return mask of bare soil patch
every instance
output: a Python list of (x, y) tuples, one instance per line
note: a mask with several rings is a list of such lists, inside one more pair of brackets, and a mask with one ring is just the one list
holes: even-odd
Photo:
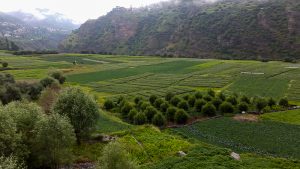
[(258, 122), (259, 120), (258, 116), (257, 115), (249, 114), (244, 114), (240, 115), (236, 115), (232, 118), (235, 120), (242, 122)]

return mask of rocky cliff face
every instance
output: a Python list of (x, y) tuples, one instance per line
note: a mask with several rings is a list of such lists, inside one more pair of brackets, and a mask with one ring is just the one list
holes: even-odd
[(108, 14), (96, 20), (91, 20), (82, 25), (79, 29), (75, 31), (61, 44), (60, 48), (64, 51), (76, 52), (85, 51), (92, 51), (102, 53), (133, 54), (136, 55), (157, 55), (182, 56), (206, 58), (227, 58), (250, 59), (265, 58), (278, 59), (284, 57), (300, 57), (300, 20), (299, 16), (300, 8), (300, 1), (296, 0), (223, 0), (213, 3), (205, 3), (202, 1), (173, 1), (144, 8), (134, 9), (117, 8)]

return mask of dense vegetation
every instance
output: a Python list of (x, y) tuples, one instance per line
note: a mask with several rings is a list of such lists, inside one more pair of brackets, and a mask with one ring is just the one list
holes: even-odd
[(106, 15), (96, 20), (89, 20), (73, 33), (62, 43), (61, 48), (64, 51), (70, 51), (74, 52), (91, 51), (87, 53), (94, 53), (105, 54), (109, 53), (137, 55), (159, 55), (169, 57), (180, 56), (206, 58), (243, 59), (256, 59), (260, 60), (277, 59), (292, 61), (296, 58), (299, 58), (299, 48), (300, 29), (298, 21), (299, 19), (299, 0), (293, 0), (286, 1), (278, 0), (269, 0), (265, 1), (253, 0), (223, 0), (213, 3), (203, 3), (203, 1), (172, 1), (138, 9), (133, 9), (117, 8)]

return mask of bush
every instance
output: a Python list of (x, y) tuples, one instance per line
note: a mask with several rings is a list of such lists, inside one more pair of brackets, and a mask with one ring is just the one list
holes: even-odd
[(209, 95), (205, 95), (203, 98), (204, 100), (208, 102), (212, 101), (213, 98)]
[(220, 92), (218, 95), (218, 98), (222, 100), (223, 101), (227, 100), (226, 99), (226, 95), (225, 97), (224, 93)]
[(167, 101), (169, 101), (176, 95), (174, 93), (170, 92), (168, 92), (165, 97), (166, 102)]
[(27, 168), (23, 166), (25, 165), (19, 163), (17, 160), (17, 158), (12, 156), (8, 157), (6, 157), (0, 156), (0, 169), (23, 169)]
[(207, 103), (202, 109), (202, 113), (207, 116), (210, 116), (211, 117), (216, 115), (216, 109), (214, 105), (210, 103)]
[(183, 96), (183, 99), (186, 101), (189, 99), (190, 95), (187, 94)]
[(2, 66), (3, 68), (7, 68), (8, 67), (8, 63), (6, 62), (2, 62)]
[(10, 83), (14, 84), (15, 82), (15, 81), (14, 77), (10, 74), (4, 74), (0, 73), (0, 85), (4, 85), (5, 84)]
[(289, 106), (288, 99), (286, 98), (281, 98), (279, 102), (279, 105), (283, 107), (288, 107)]
[(42, 79), (40, 82), (41, 85), (45, 88), (50, 86), (55, 83), (57, 83), (57, 82), (54, 78), (50, 77), (45, 77), (47, 78)]
[(67, 118), (55, 113), (46, 118), (45, 118), (37, 123), (34, 131), (36, 136), (34, 140), (34, 147), (35, 151), (31, 152), (37, 161), (34, 164), (38, 165), (34, 167), (47, 168), (47, 167), (54, 168), (61, 164), (67, 164), (71, 161), (72, 157), (72, 147), (76, 140), (73, 127)]
[(232, 104), (228, 102), (223, 102), (220, 106), (220, 111), (222, 114), (229, 113), (233, 113), (234, 112), (234, 108)]
[(62, 72), (58, 71), (53, 71), (49, 73), (49, 76), (55, 79), (61, 84), (63, 84), (65, 82), (66, 78), (64, 77)]
[(121, 108), (121, 112), (119, 113), (121, 113), (123, 117), (127, 117), (129, 113), (133, 108), (133, 107), (130, 103), (126, 102), (125, 102), (123, 106)]
[(176, 114), (177, 109), (174, 107), (170, 107), (167, 109), (166, 116), (167, 120), (170, 121), (174, 122), (175, 112)]
[(260, 111), (264, 109), (267, 105), (267, 101), (265, 99), (261, 98), (260, 98), (256, 100), (256, 107), (258, 111)]
[(202, 97), (203, 97), (201, 92), (197, 92), (194, 94), (196, 99), (202, 99)]
[(134, 124), (138, 125), (142, 125), (146, 123), (147, 122), (147, 118), (145, 114), (143, 113), (137, 113), (134, 117)]
[(154, 108), (160, 109), (161, 104), (164, 103), (164, 100), (160, 98), (161, 99), (156, 99), (153, 105), (156, 107)]
[(272, 98), (269, 98), (268, 102), (268, 106), (270, 106), (271, 107), (276, 105), (276, 101)]
[(243, 102), (241, 102), (238, 106), (239, 111), (241, 112), (245, 111), (243, 112), (247, 112), (249, 108), (247, 103)]
[(212, 97), (215, 97), (215, 91), (211, 89), (210, 88), (207, 92), (208, 95)]
[(179, 101), (178, 108), (183, 109), (186, 111), (189, 109), (189, 106), (187, 101), (182, 100), (180, 103)]
[(81, 89), (77, 88), (68, 88), (60, 94), (57, 100), (54, 105), (53, 110), (57, 113), (68, 117), (75, 130), (75, 133), (77, 138), (78, 144), (79, 142), (82, 137), (87, 136), (91, 130), (92, 129), (94, 128), (97, 122), (99, 116), (99, 112), (98, 105), (94, 98), (87, 94), (82, 91)]
[(187, 112), (182, 109), (180, 109), (176, 111), (174, 119), (177, 124), (185, 124), (187, 121), (189, 117), (190, 116), (186, 113)]
[(104, 107), (106, 110), (110, 110), (114, 108), (114, 102), (112, 100), (106, 99), (104, 103)]
[(152, 124), (157, 125), (155, 126), (161, 127), (165, 125), (166, 124), (166, 120), (164, 116), (160, 113), (156, 113), (158, 114), (155, 114), (154, 118), (153, 116)]
[(126, 149), (119, 144), (121, 143), (116, 142), (112, 142), (110, 143), (104, 147), (101, 158), (100, 159), (97, 164), (96, 168), (99, 169), (137, 169), (138, 167), (138, 166), (135, 162), (131, 160), (128, 153), (124, 151)]
[(249, 98), (246, 96), (242, 96), (240, 100), (242, 102), (246, 102), (244, 103), (250, 104), (251, 103)]
[(144, 112), (147, 118), (147, 120), (148, 122), (152, 122), (152, 119), (155, 114), (158, 113), (156, 109), (152, 106), (150, 106), (146, 108), (145, 112)]
[(129, 113), (128, 116), (128, 120), (129, 118), (130, 122), (134, 122), (134, 118), (137, 113), (138, 113), (136, 109), (132, 109)]
[(170, 101), (170, 102), (173, 106), (177, 106), (181, 100), (178, 96), (174, 96)]
[(233, 105), (237, 105), (238, 103), (237, 98), (234, 96), (231, 96), (225, 100)]
[(152, 106), (147, 102), (143, 102), (141, 105), (140, 109), (143, 111), (146, 110), (147, 107)]
[(21, 92), (20, 89), (13, 84), (8, 84), (6, 85), (5, 86), (5, 90), (0, 93), (0, 97), (2, 104), (7, 104), (13, 101), (18, 101), (22, 100)]
[(199, 101), (198, 99), (195, 103), (195, 110), (200, 113), (202, 111), (202, 107), (207, 103), (205, 100), (201, 99)]
[(152, 106), (158, 97), (156, 95), (152, 95), (149, 97), (149, 101)]
[(190, 96), (188, 100), (188, 103), (190, 107), (194, 107), (196, 100), (195, 96)]
[(28, 94), (31, 100), (38, 100), (38, 99), (40, 96), (43, 89), (42, 85), (38, 83), (36, 84), (31, 84), (29, 89)]
[(134, 98), (134, 101), (137, 106), (143, 99), (142, 98), (142, 97), (138, 96)]
[(60, 91), (60, 88), (53, 88), (53, 86), (49, 87), (51, 88), (46, 88), (46, 89), (42, 91), (41, 95), (38, 101), (38, 104), (42, 107), (45, 112), (45, 113), (50, 114), (52, 110), (52, 108), (57, 99), (59, 91)]
[(272, 112), (272, 110), (270, 106), (267, 106), (263, 108), (262, 112), (264, 113), (268, 113)]
[(222, 104), (222, 100), (218, 98), (214, 98), (212, 101), (213, 104), (216, 108), (218, 110), (220, 105)]
[(162, 103), (160, 106), (160, 111), (164, 113), (165, 113), (169, 107), (169, 104), (166, 102)]

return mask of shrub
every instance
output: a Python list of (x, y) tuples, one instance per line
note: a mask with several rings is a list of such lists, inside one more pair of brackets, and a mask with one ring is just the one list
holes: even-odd
[(222, 114), (229, 113), (233, 113), (234, 112), (234, 108), (232, 104), (228, 102), (223, 102), (220, 106), (220, 111)]
[(189, 106), (187, 101), (182, 100), (180, 103), (179, 101), (178, 108), (183, 109), (186, 111), (189, 109)]
[(175, 116), (174, 118), (176, 123), (179, 124), (185, 124), (187, 121), (189, 117), (190, 116), (186, 113), (187, 112), (182, 109), (180, 109), (176, 111)]
[(149, 101), (152, 106), (158, 97), (156, 95), (152, 95), (149, 97)]
[(157, 110), (152, 106), (150, 106), (146, 108), (145, 112), (144, 112), (147, 118), (147, 121), (150, 122), (151, 122), (153, 117), (157, 112)]
[(76, 140), (73, 127), (69, 122), (67, 118), (55, 113), (46, 118), (45, 118), (37, 123), (35, 130), (36, 136), (34, 140), (35, 145), (34, 147), (35, 151), (31, 152), (36, 160), (35, 167), (48, 168), (46, 167), (54, 168), (61, 164), (66, 164), (70, 162), (72, 158), (72, 147)]
[(177, 106), (181, 100), (178, 96), (174, 96), (170, 101), (170, 102), (173, 106)]
[(112, 142), (110, 143), (104, 147), (101, 158), (100, 159), (97, 164), (96, 168), (99, 169), (137, 169), (138, 167), (138, 166), (135, 162), (131, 160), (128, 153), (126, 151), (125, 153), (125, 148), (120, 145), (120, 143), (116, 142)]
[(199, 92), (197, 92), (194, 94), (197, 100), (198, 99), (202, 99), (202, 97), (203, 97), (201, 92), (197, 91)]
[(239, 111), (241, 112), (245, 111), (243, 112), (247, 112), (249, 108), (247, 103), (243, 102), (241, 102), (238, 106)]
[(260, 111), (264, 109), (267, 105), (267, 101), (265, 99), (261, 98), (260, 98), (256, 100), (256, 107), (258, 111)]
[(125, 97), (124, 96), (120, 96), (117, 100), (117, 104), (120, 106), (121, 106), (123, 105), (119, 105), (125, 101)]
[(231, 96), (225, 100), (233, 105), (237, 105), (238, 103), (237, 98), (234, 96)]
[(46, 89), (42, 91), (41, 95), (38, 101), (38, 103), (42, 108), (45, 112), (45, 113), (49, 114), (50, 113), (54, 103), (56, 102), (60, 88), (53, 88), (53, 86), (49, 87), (51, 88), (46, 88)]
[(10, 83), (14, 84), (15, 82), (15, 81), (14, 77), (10, 74), (4, 74), (0, 73), (0, 85), (4, 85), (5, 84)]
[(174, 93), (170, 92), (168, 92), (165, 97), (166, 102), (167, 101), (169, 101), (176, 95)]
[(162, 103), (160, 106), (160, 111), (164, 113), (165, 113), (169, 107), (169, 104), (166, 102)]
[(8, 157), (6, 157), (0, 156), (0, 169), (23, 169), (27, 168), (23, 166), (25, 165), (19, 163), (17, 160), (17, 158), (12, 156)]
[(112, 100), (106, 99), (104, 103), (104, 107), (106, 110), (110, 110), (114, 108), (114, 102)]
[(45, 88), (50, 86), (55, 83), (57, 83), (57, 82), (54, 78), (50, 77), (45, 77), (47, 78), (42, 79), (40, 82), (41, 85)]
[(272, 110), (270, 106), (267, 106), (263, 108), (262, 112), (264, 113), (268, 113), (272, 112)]
[(215, 97), (215, 91), (211, 89), (210, 88), (207, 92), (208, 95), (212, 97)]
[(152, 123), (153, 124), (159, 127), (161, 127), (165, 125), (166, 124), (166, 120), (164, 116), (160, 113), (156, 113), (158, 114), (155, 114), (153, 118)]
[(82, 91), (81, 89), (77, 88), (68, 88), (60, 94), (56, 102), (55, 103), (53, 108), (54, 112), (55, 112), (68, 117), (75, 130), (75, 133), (79, 144), (80, 139), (85, 136), (89, 134), (89, 133), (94, 127), (95, 126), (98, 119), (99, 113), (98, 105), (94, 98), (87, 94)]
[(189, 99), (190, 95), (187, 94), (183, 96), (183, 99), (187, 101)]
[(210, 116), (211, 117), (216, 115), (216, 109), (214, 105), (210, 103), (207, 103), (207, 104), (203, 106), (202, 111), (203, 114), (207, 116)]
[(289, 106), (288, 99), (286, 98), (281, 98), (279, 102), (279, 105), (283, 107), (288, 107)]
[(203, 98), (204, 100), (208, 102), (212, 101), (213, 98), (209, 95), (205, 95)]
[(166, 116), (166, 117), (168, 121), (172, 121), (173, 123), (175, 115), (175, 114), (177, 110), (175, 107), (170, 107), (167, 109)]
[(125, 102), (123, 106), (121, 108), (121, 113), (123, 117), (127, 117), (129, 113), (133, 108), (133, 107), (130, 103), (126, 102)]
[(240, 100), (242, 102), (246, 102), (244, 103), (250, 104), (251, 103), (249, 98), (246, 96), (242, 96)]
[(218, 95), (218, 98), (222, 100), (223, 101), (227, 100), (226, 99), (226, 95), (225, 97), (224, 93), (220, 92)]
[(13, 84), (7, 84), (6, 86), (5, 84), (5, 88), (4, 91), (0, 93), (0, 98), (2, 102), (2, 104), (7, 104), (13, 101), (18, 101), (22, 99), (21, 93), (20, 89)]
[(147, 122), (147, 118), (145, 114), (143, 113), (137, 113), (134, 117), (134, 124), (138, 125), (142, 125), (146, 123)]
[(268, 102), (268, 106), (272, 107), (272, 106), (276, 105), (276, 101), (272, 98), (269, 98)]
[(142, 97), (138, 96), (134, 98), (134, 101), (137, 106), (143, 99), (142, 98)]
[(188, 100), (188, 103), (190, 107), (194, 107), (196, 100), (195, 96), (190, 96)]
[(55, 79), (61, 84), (63, 84), (65, 82), (66, 78), (64, 77), (62, 72), (58, 71), (53, 71), (49, 73), (49, 76)]
[(6, 62), (2, 62), (2, 66), (3, 68), (7, 68), (8, 67), (8, 63)]
[(207, 103), (205, 100), (201, 99), (199, 101), (198, 99), (195, 103), (195, 109), (197, 112), (201, 112), (202, 111), (202, 107)]
[(156, 99), (153, 105), (158, 109), (160, 109), (161, 104), (164, 103), (164, 100), (160, 98), (161, 99)]
[(134, 118), (137, 113), (138, 113), (136, 109), (132, 109), (129, 113), (128, 116), (128, 120), (129, 118), (130, 122), (134, 122)]
[(222, 100), (218, 98), (214, 98), (212, 101), (213, 104), (216, 108), (218, 110), (220, 105), (222, 104)]
[(147, 107), (152, 106), (147, 102), (143, 102), (141, 105), (140, 109), (143, 111), (146, 110)]
[(38, 100), (38, 99), (40, 96), (43, 89), (42, 85), (38, 83), (36, 84), (31, 84), (29, 89), (28, 94), (31, 100)]

